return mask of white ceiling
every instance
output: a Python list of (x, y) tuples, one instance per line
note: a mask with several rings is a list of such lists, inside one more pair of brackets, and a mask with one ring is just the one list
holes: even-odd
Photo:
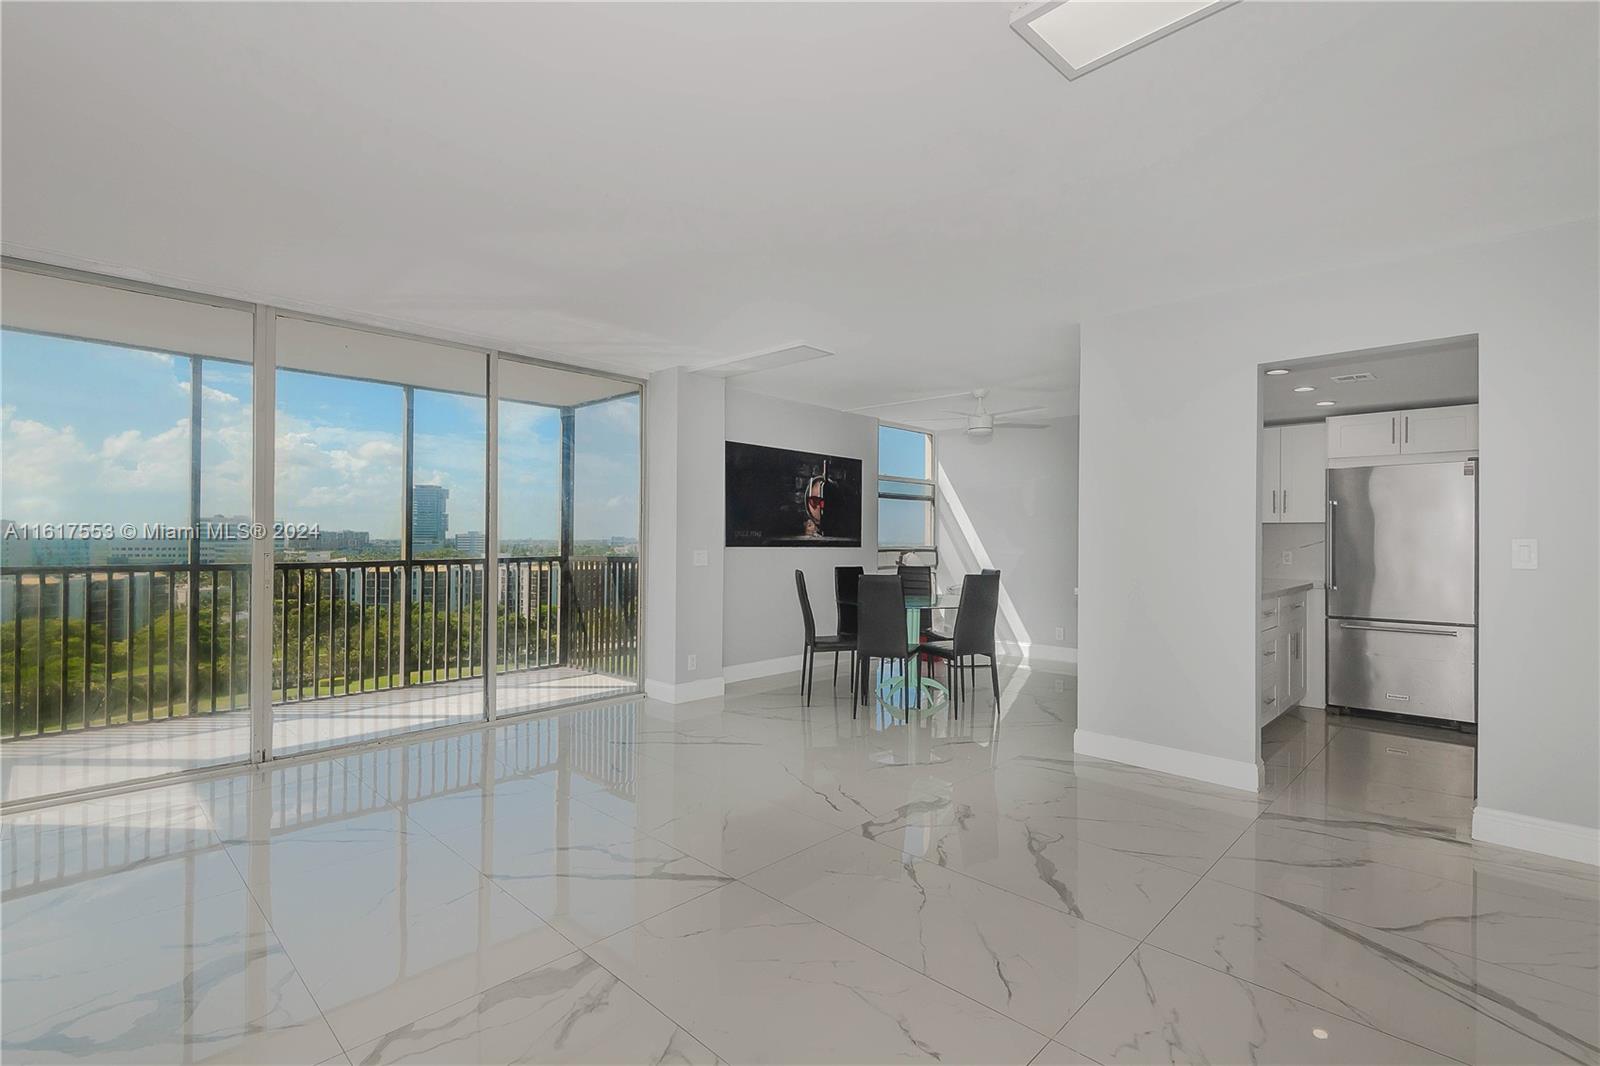
[[(1284, 375), (1262, 375), (1263, 421), (1267, 424), (1318, 420), (1333, 416), (1367, 411), (1407, 409), (1475, 402), (1479, 399), (1477, 338), (1453, 338), (1435, 342), (1282, 363), (1291, 372)], [(1356, 373), (1372, 374), (1371, 381), (1337, 382), (1333, 378)], [(1333, 407), (1316, 407), (1317, 401), (1334, 400)], [(1309, 386), (1316, 391), (1296, 394), (1294, 388)]]
[(811, 344), (835, 357), (735, 379), (741, 386), (840, 407), (996, 385), (995, 409), (1039, 403), (1066, 412), (1076, 408), (1077, 322), (1093, 315), (1595, 215), (1597, 180), (1597, 6), (1511, 3), (1241, 3), (1070, 83), (1008, 29), (1009, 4), (100, 5), (4, 3), (2, 230), (8, 252), (467, 338), (639, 373)]

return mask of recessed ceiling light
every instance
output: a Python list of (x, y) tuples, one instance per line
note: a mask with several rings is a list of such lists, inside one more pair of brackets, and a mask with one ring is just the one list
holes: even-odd
[(1284, 368), (1275, 368), (1269, 369), (1264, 373), (1269, 376), (1276, 376), (1287, 375), (1290, 371)]
[(1068, 79), (1074, 79), (1230, 5), (1232, 0), (1192, 2), (1153, 0), (1146, 2), (1102, 2), (1098, 0), (1063, 0), (1032, 5), (1011, 21), (1012, 28)]
[(1315, 391), (1315, 386), (1303, 385), (1301, 386), (1294, 387), (1293, 391), (1296, 393), (1307, 393)]
[(1323, 407), (1334, 406), (1336, 402), (1331, 400), (1322, 400), (1316, 402), (1315, 406)]

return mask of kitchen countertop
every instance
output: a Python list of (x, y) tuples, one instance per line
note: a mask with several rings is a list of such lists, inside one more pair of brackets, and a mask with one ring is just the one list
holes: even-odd
[(1262, 582), (1261, 598), (1265, 599), (1323, 587), (1323, 581), (1310, 579), (1300, 580), (1289, 578), (1264, 578)]

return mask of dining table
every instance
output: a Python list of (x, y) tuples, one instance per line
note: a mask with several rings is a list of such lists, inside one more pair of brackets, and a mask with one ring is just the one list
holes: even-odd
[[(906, 676), (893, 675), (881, 681), (877, 688), (880, 697), (888, 704), (905, 703), (921, 708), (923, 702), (921, 697), (924, 690), (930, 695), (929, 710), (949, 697), (948, 689), (945, 684), (922, 674), (919, 657), (913, 655), (908, 658), (908, 667)], [(908, 595), (904, 597), (908, 648), (913, 648), (922, 642), (921, 635), (929, 625), (934, 612), (958, 609), (960, 598), (959, 592), (953, 590), (944, 592), (935, 591), (932, 595)], [(906, 699), (902, 694), (908, 685), (911, 686), (910, 698)], [(839, 599), (839, 605), (850, 605), (852, 601)]]

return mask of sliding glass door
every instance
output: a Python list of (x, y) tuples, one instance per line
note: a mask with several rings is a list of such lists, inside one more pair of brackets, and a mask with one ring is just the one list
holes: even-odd
[(7, 260), (0, 342), (0, 800), (29, 801), (225, 764), (284, 757), (638, 690), (641, 388), (637, 383), (545, 366), (519, 357)]
[(0, 508), (0, 799), (15, 801), (102, 787), (248, 759), (251, 746), (249, 700), (249, 478), (251, 398), (250, 313), (6, 269), (4, 327), (0, 334)]
[(276, 386), (274, 600), (274, 696), (272, 752), (279, 756), (483, 718), (486, 493), (486, 354), (316, 322), (279, 318)]
[(502, 355), (498, 371), (498, 642), (496, 707), (501, 716), (636, 689), (639, 675), (639, 587), (640, 391), (636, 385), (557, 369)]

